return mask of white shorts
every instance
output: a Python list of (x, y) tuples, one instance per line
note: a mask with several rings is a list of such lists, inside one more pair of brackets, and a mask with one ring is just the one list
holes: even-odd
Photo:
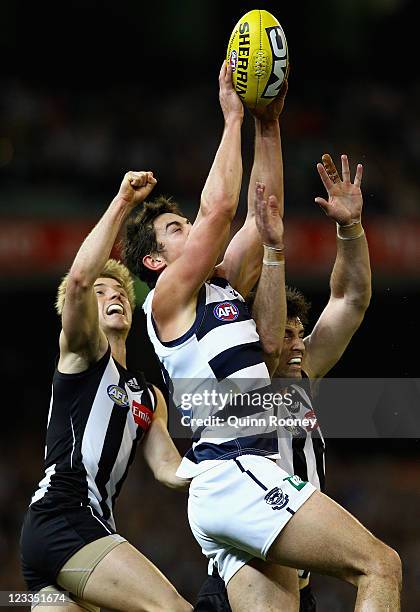
[(296, 476), (290, 476), (270, 459), (255, 455), (243, 455), (234, 459), (223, 461), (223, 463), (194, 477), (189, 488), (188, 515), (191, 529), (205, 556), (215, 564), (221, 577), (227, 583), (237, 571), (251, 559), (255, 557), (265, 560), (270, 547), (280, 532), (294, 514), (316, 489), (312, 484), (302, 481)]

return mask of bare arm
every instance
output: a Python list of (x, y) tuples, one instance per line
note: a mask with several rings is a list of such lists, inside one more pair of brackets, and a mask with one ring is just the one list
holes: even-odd
[(258, 181), (266, 186), (266, 193), (276, 197), (280, 211), (283, 217), (284, 198), (283, 187), (283, 164), (279, 121), (279, 117), (283, 109), (287, 88), (287, 81), (285, 81), (277, 99), (265, 108), (253, 110), (255, 125), (255, 147), (254, 158), (248, 190), (248, 207), (246, 220), (243, 226), (232, 239), (227, 249), (221, 267), (221, 274), (245, 297), (257, 281), (261, 271), (262, 249), (260, 236), (255, 223), (255, 186)]
[(264, 252), (263, 265), (253, 306), (252, 313), (255, 321), (262, 346), (267, 367), (271, 377), (276, 370), (283, 343), (286, 319), (285, 270), (283, 251), (283, 233), (282, 210), (280, 204), (275, 196), (270, 196), (267, 203), (264, 199), (264, 186), (257, 182), (255, 200), (256, 221), (261, 241), (264, 245)]
[(175, 473), (180, 463), (181, 458), (167, 430), (167, 409), (165, 400), (160, 390), (154, 387), (157, 399), (157, 404), (152, 423), (145, 437), (143, 445), (143, 451), (145, 459), (156, 479), (163, 484), (171, 488), (184, 490), (188, 488), (190, 481), (177, 477)]
[(190, 232), (182, 254), (163, 271), (157, 283), (153, 302), (153, 313), (161, 332), (166, 323), (180, 315), (195, 302), (198, 291), (213, 269), (228, 237), (231, 222), (235, 214), (238, 202), (242, 175), (241, 140), (241, 128), (243, 117), (243, 106), (232, 85), (231, 68), (224, 63), (219, 76), (220, 101), (225, 121), (223, 136), (202, 193), (199, 213)]
[(305, 339), (306, 351), (304, 359), (304, 368), (310, 377), (317, 378), (324, 376), (339, 360), (355, 332), (362, 322), (371, 297), (371, 273), (367, 241), (361, 223), (361, 216), (363, 200), (360, 187), (363, 169), (361, 163), (357, 167), (354, 183), (351, 182), (347, 155), (342, 155), (342, 181), (329, 155), (323, 155), (323, 164), (317, 164), (318, 171), (328, 194), (328, 201), (323, 198), (315, 198), (327, 215), (337, 222), (337, 255), (330, 281), (330, 299), (310, 335)]
[(109, 257), (116, 238), (129, 212), (149, 194), (156, 182), (151, 172), (130, 172), (125, 175), (119, 191), (100, 220), (81, 245), (69, 272), (62, 316), (62, 331), (60, 337), (60, 359), (59, 366), (62, 371), (84, 370), (91, 363), (97, 360), (106, 352), (107, 340), (98, 323), (98, 307), (93, 286)]

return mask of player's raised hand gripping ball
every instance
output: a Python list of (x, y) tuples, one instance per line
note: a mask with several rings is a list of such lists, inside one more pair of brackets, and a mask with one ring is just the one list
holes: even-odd
[(288, 72), (289, 64), (288, 51), (286, 38), (282, 28), (275, 17), (265, 10), (252, 10), (244, 15), (237, 23), (230, 38), (227, 53), (227, 59), (232, 68), (232, 78), (235, 89), (242, 101), (252, 110), (258, 107), (266, 106), (275, 99)]

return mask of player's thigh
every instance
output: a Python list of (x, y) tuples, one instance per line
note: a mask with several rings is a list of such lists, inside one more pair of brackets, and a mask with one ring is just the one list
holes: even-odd
[(274, 541), (267, 554), (267, 559), (278, 563), (334, 575), (347, 579), (351, 581), (356, 573), (364, 573), (370, 565), (372, 557), (379, 555), (386, 547), (365, 528), (356, 518), (326, 495), (316, 491), (299, 509), (286, 525)]
[(229, 601), (233, 612), (276, 612), (283, 610), (290, 612), (299, 612), (299, 599), (298, 576), (296, 569), (281, 566), (260, 560), (255, 558), (248, 562), (232, 577), (227, 586)]
[(100, 612), (98, 607), (92, 605), (79, 599), (69, 592), (68, 593), (61, 590), (57, 586), (51, 585), (41, 589), (37, 594), (37, 598), (40, 603), (36, 604), (32, 604), (31, 612)]
[(46, 605), (42, 605), (36, 606), (33, 610), (33, 612), (86, 612), (86, 608), (81, 607), (75, 603), (68, 603), (58, 606), (50, 605), (44, 606)]
[(119, 610), (135, 610), (151, 612), (166, 610), (185, 612), (192, 610), (192, 606), (179, 595), (174, 587), (162, 573), (141, 553), (128, 542), (124, 542), (115, 547), (102, 558), (90, 574), (85, 584), (81, 598), (98, 606)]

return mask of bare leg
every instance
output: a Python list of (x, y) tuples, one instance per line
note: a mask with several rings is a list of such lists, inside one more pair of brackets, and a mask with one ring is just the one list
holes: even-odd
[(239, 570), (228, 583), (227, 588), (229, 601), (233, 612), (278, 612), (282, 610), (289, 612), (299, 612), (299, 595), (297, 570), (276, 565), (257, 559), (253, 559)]
[(50, 605), (46, 606), (44, 605), (40, 605), (36, 606), (34, 610), (37, 612), (86, 612), (86, 610), (80, 607), (75, 603), (69, 603), (65, 605), (56, 606)]
[(376, 538), (349, 513), (331, 499), (316, 491), (300, 508), (277, 537), (269, 551), (267, 559), (274, 562), (294, 567), (303, 567), (317, 572), (335, 576), (353, 584), (358, 590), (355, 611), (360, 612), (396, 612), (400, 611), (401, 562), (397, 553)]
[(193, 608), (188, 602), (181, 597), (173, 586), (166, 578), (150, 561), (128, 542), (124, 542), (111, 550), (99, 563), (95, 568), (87, 581), (83, 594), (83, 599), (96, 605), (117, 610), (139, 612), (162, 612), (166, 610), (173, 612), (191, 612)]

